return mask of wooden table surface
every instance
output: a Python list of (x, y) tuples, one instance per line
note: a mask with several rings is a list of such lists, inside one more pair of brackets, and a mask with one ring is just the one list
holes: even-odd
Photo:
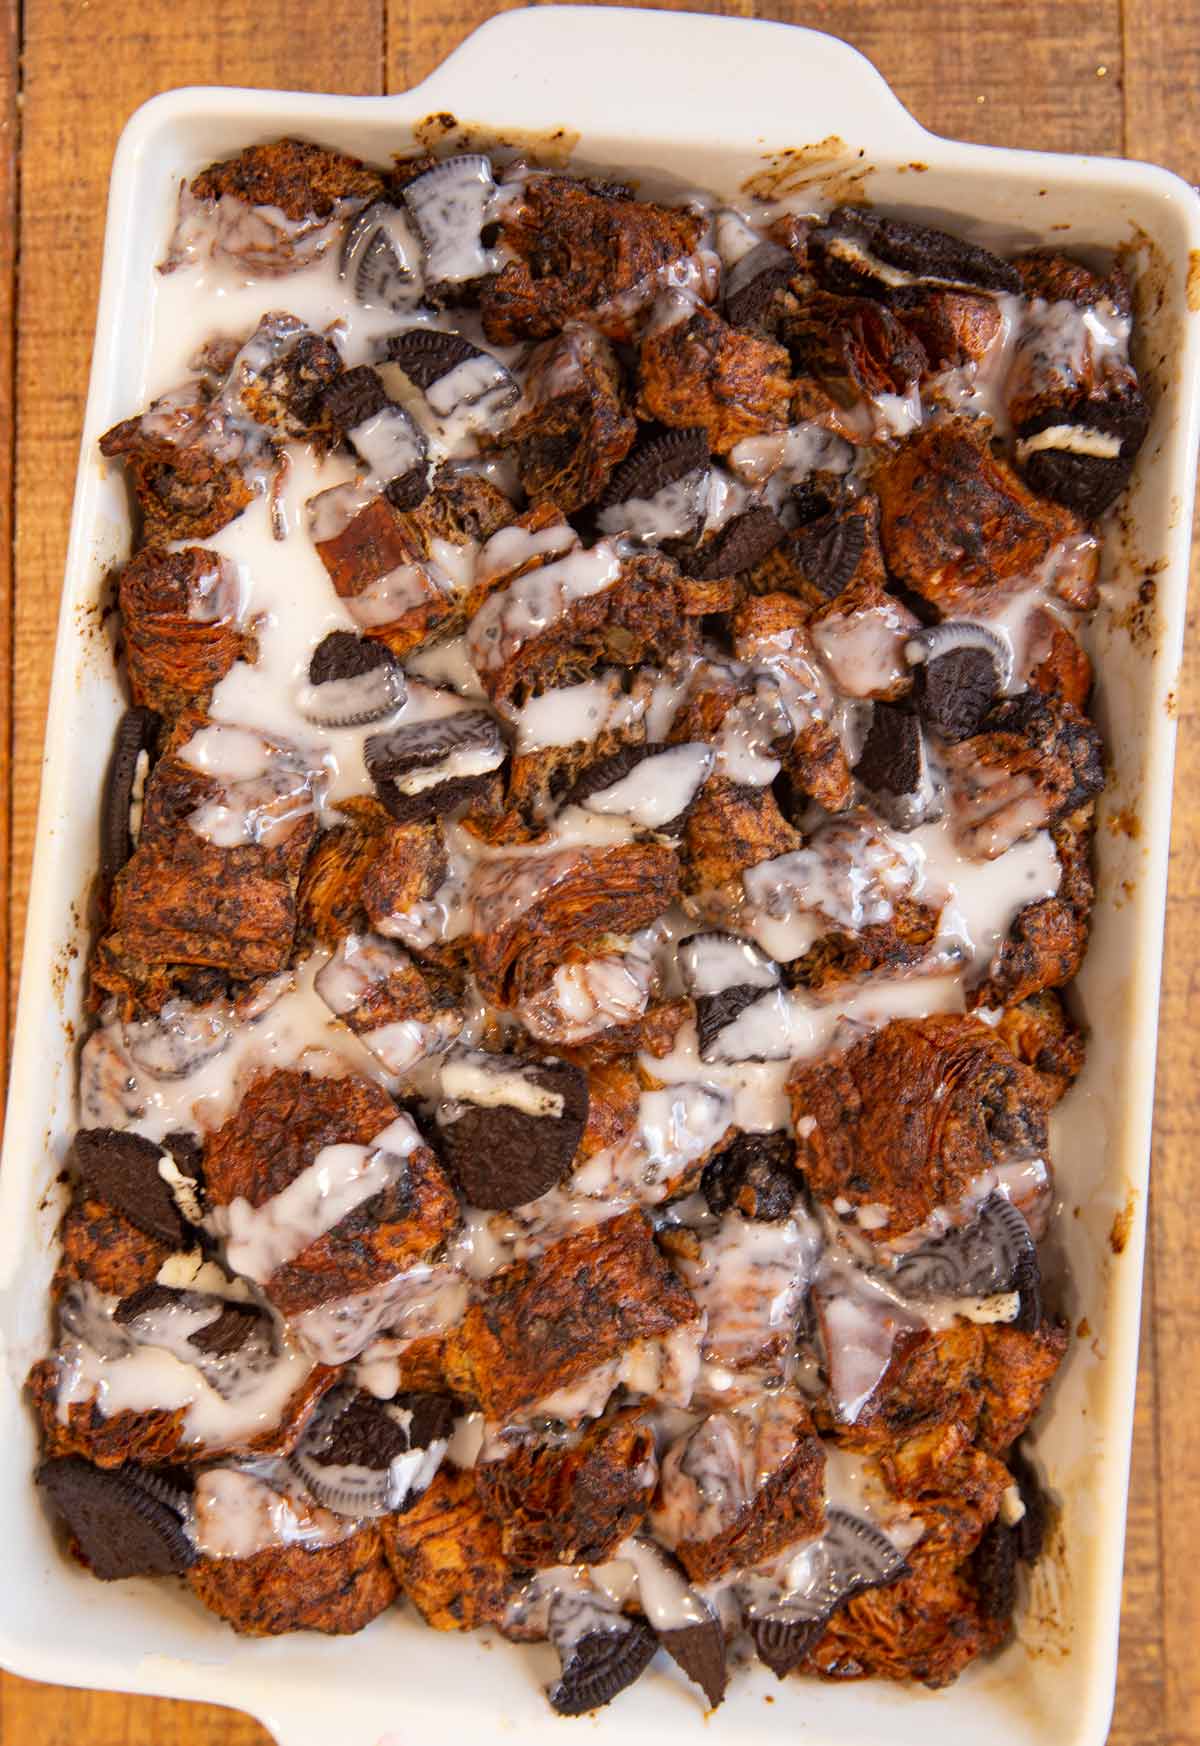
[[(106, 185), (114, 142), (125, 119), (144, 98), (171, 85), (218, 83), (357, 93), (401, 90), (421, 80), (494, 7), (488, 0), (350, 0), (198, 0), (0, 0), (0, 711), (7, 725), (0, 758), (0, 814), (8, 848), (0, 857), (0, 980), (0, 1041), (4, 1040), (15, 987), (35, 820), (46, 697), (94, 318)], [(1182, 699), (1151, 1218), (1151, 1244), (1135, 1443), (1114, 1743), (1124, 1746), (1200, 1746), (1200, 1256), (1188, 1200), (1200, 1143), (1199, 1046), (1187, 1023), (1200, 921), (1200, 728), (1194, 682), (1200, 658), (1194, 625)], [(841, 34), (871, 57), (918, 119), (938, 132), (993, 144), (1123, 155), (1156, 161), (1200, 181), (1200, 0), (910, 0), (719, 1), (690, 8), (782, 19)], [(269, 1738), (257, 1724), (223, 1709), (69, 1691), (0, 1676), (0, 1742), (12, 1746), (262, 1746)]]

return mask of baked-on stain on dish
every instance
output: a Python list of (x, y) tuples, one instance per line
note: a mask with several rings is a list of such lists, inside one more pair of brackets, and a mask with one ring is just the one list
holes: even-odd
[(865, 204), (865, 178), (874, 172), (874, 166), (861, 163), (866, 151), (851, 146), (839, 136), (831, 135), (820, 141), (765, 154), (767, 167), (743, 181), (742, 192), (756, 199), (777, 200), (810, 188), (820, 191), (821, 197), (831, 204)]
[(547, 132), (528, 132), (518, 129), (500, 131), (480, 124), (461, 120), (450, 112), (438, 112), (423, 119), (413, 129), (415, 144), (429, 151), (461, 153), (512, 150), (545, 168), (565, 169), (580, 139), (578, 131), (562, 126)]
[(1132, 1189), (1127, 1194), (1124, 1206), (1113, 1218), (1108, 1237), (1108, 1244), (1113, 1254), (1118, 1256), (1124, 1253), (1130, 1237), (1135, 1208), (1135, 1199)]
[(1113, 812), (1106, 820), (1107, 829), (1115, 836), (1124, 836), (1133, 841), (1139, 840), (1141, 833), (1141, 821), (1136, 811), (1131, 807), (1122, 807)]

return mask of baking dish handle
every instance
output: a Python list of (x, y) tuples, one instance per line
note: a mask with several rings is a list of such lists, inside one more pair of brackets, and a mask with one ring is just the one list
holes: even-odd
[(717, 15), (689, 15), (683, 32), (679, 13), (633, 8), (550, 4), (500, 13), (483, 24), (417, 88), (432, 114), (447, 111), (469, 121), (466, 109), (473, 93), (487, 94), (489, 109), (502, 108), (516, 128), (525, 124), (522, 108), (542, 131), (556, 92), (565, 92), (563, 123), (574, 134), (621, 137), (637, 140), (693, 127), (701, 140), (719, 136), (721, 114), (733, 105), (744, 109), (749, 91), (763, 147), (815, 150), (818, 144), (834, 145), (852, 116), (856, 147), (902, 154), (930, 136), (908, 112), (870, 61), (847, 43), (825, 33), (789, 25)]

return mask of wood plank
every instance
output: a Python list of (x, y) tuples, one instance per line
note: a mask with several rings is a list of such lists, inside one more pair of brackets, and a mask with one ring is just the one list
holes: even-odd
[[(12, 820), (12, 896), (5, 905), (15, 943), (20, 938), (34, 829), (45, 705), (95, 310), (106, 189), (112, 152), (123, 123), (137, 105), (160, 89), (195, 82), (369, 93), (381, 87), (383, 29), (381, 0), (340, 0), (337, 7), (292, 6), (287, 0), (217, 0), (213, 6), (183, 9), (164, 0), (117, 0), (89, 16), (89, 0), (41, 0), (25, 12), (18, 430), (19, 434), (15, 706), (12, 717), (12, 778), (16, 800)], [(228, 1710), (37, 1686), (5, 1677), (0, 1684), (0, 1737), (14, 1746), (180, 1746), (263, 1746), (270, 1738), (257, 1724)], [(0, 145), (0, 222), (7, 247), (12, 227), (3, 223), (3, 149)], [(0, 472), (0, 513), (7, 517), (7, 492)], [(0, 349), (0, 383), (7, 375), (7, 352)], [(1, 345), (7, 346), (13, 323), (5, 318)]]
[(0, 1689), (0, 1738), (6, 1746), (92, 1746), (272, 1746), (271, 1737), (258, 1723), (233, 1711), (212, 1706), (80, 1691), (5, 1678)]
[(9, 847), (11, 831), (11, 750), (10, 746), (13, 646), (13, 499), (16, 426), (14, 414), (16, 229), (18, 209), (17, 155), (19, 135), (17, 96), (19, 72), (19, 0), (4, 0), (0, 8), (0, 736), (0, 911), (0, 1078), (2, 1082), (8, 1058), (9, 980), (16, 977), (8, 937), (8, 896), (11, 862)]
[[(1194, 1198), (1195, 1161), (1200, 1140), (1200, 1047), (1195, 1034), (1196, 951), (1200, 932), (1200, 904), (1193, 871), (1200, 862), (1200, 803), (1196, 800), (1200, 768), (1200, 653), (1196, 578), (1200, 571), (1200, 545), (1194, 545), (1189, 638), (1179, 695), (1182, 699), (1160, 1047), (1151, 1234), (1156, 1274), (1156, 1332), (1160, 1423), (1157, 1454), (1163, 1702), (1160, 1739), (1169, 1746), (1194, 1746), (1200, 1738), (1200, 1665), (1194, 1652), (1200, 1625), (1200, 1476), (1195, 1455), (1200, 1429), (1200, 1250), (1188, 1210)], [(1124, 150), (1129, 156), (1161, 163), (1193, 182), (1200, 178), (1200, 122), (1192, 100), (1200, 74), (1200, 7), (1192, 0), (1127, 0), (1124, 18), (1125, 121)]]

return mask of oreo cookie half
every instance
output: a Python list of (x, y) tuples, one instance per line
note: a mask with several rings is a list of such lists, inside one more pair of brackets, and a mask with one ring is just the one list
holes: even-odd
[(101, 815), (100, 867), (104, 879), (112, 879), (131, 856), (139, 833), (144, 790), (160, 725), (160, 718), (148, 709), (136, 707), (126, 711), (118, 723), (105, 786)]
[(672, 745), (653, 743), (627, 747), (586, 767), (565, 797), (564, 805), (577, 805), (595, 813), (629, 819), (634, 826), (648, 831), (669, 832), (680, 829), (711, 769), (714, 757), (711, 747), (697, 742)]
[(466, 710), (456, 714), (404, 726), (366, 739), (365, 761), (380, 800), (394, 818), (403, 823), (432, 818), (478, 793), (503, 764), (508, 753), (495, 718), (483, 710)]
[(852, 295), (869, 295), (886, 299), (889, 293), (919, 283), (959, 285), (1019, 294), (1023, 284), (1015, 267), (987, 250), (941, 230), (856, 207), (835, 208), (824, 225), (809, 234), (809, 257), (818, 278), (827, 289)]
[(996, 663), (991, 651), (979, 646), (962, 646), (923, 662), (914, 673), (913, 696), (920, 719), (948, 743), (955, 743), (978, 733), (999, 691)]
[(411, 308), (419, 302), (423, 293), (422, 247), (405, 210), (382, 199), (365, 206), (347, 226), (339, 256), (339, 276), (347, 282), (356, 300), (361, 304), (398, 311)]
[(163, 1148), (136, 1134), (108, 1128), (79, 1129), (69, 1152), (69, 1160), (79, 1175), (87, 1194), (124, 1215), (142, 1231), (179, 1249), (185, 1243), (185, 1224), (169, 1187), (157, 1169)]
[(399, 1395), (387, 1403), (353, 1389), (337, 1388), (321, 1403), (288, 1462), (320, 1504), (347, 1517), (372, 1517), (409, 1510), (427, 1487), (439, 1468), (453, 1430), (455, 1407), (450, 1398), (429, 1394)]
[(65, 1522), (94, 1576), (108, 1582), (141, 1575), (180, 1574), (195, 1562), (197, 1554), (185, 1530), (189, 1509), (187, 1495), (151, 1470), (127, 1464), (115, 1469), (98, 1469), (76, 1455), (44, 1461), (36, 1472), (36, 1483), (47, 1493)]
[(908, 641), (904, 654), (914, 669), (913, 697), (922, 720), (949, 743), (975, 735), (994, 700), (1008, 689), (1013, 674), (1013, 651), (1008, 639), (988, 625), (968, 620), (950, 620), (924, 628)]
[(905, 1297), (913, 1300), (984, 1298), (1017, 1291), (1021, 1297), (1020, 1311), (1014, 1325), (1035, 1329), (1041, 1321), (1040, 1270), (1035, 1242), (1024, 1216), (1003, 1194), (990, 1194), (972, 1223), (950, 1229), (945, 1234), (902, 1257), (886, 1278)]
[(1127, 484), (1149, 426), (1151, 412), (1139, 388), (1134, 387), (1107, 399), (1045, 412), (1019, 429), (1015, 452), (1018, 465), (1033, 490), (1076, 511), (1087, 520), (1096, 520), (1115, 500)]
[(561, 1678), (548, 1690), (549, 1701), (557, 1713), (568, 1716), (582, 1715), (603, 1706), (636, 1681), (652, 1659), (658, 1645), (654, 1632), (642, 1621), (614, 1615), (612, 1627), (589, 1632), (560, 1654), (562, 1661)]
[(392, 713), (406, 700), (407, 684), (402, 667), (385, 643), (340, 630), (327, 635), (315, 649), (309, 665), (309, 684), (300, 693), (297, 706), (307, 719), (322, 727), (335, 728), (368, 725)]
[(419, 328), (392, 335), (379, 343), (379, 360), (397, 365), (415, 386), (424, 392), (457, 368), (480, 354), (477, 348), (459, 335), (433, 329)]
[(706, 1164), (699, 1186), (711, 1213), (719, 1217), (732, 1210), (751, 1220), (776, 1221), (789, 1217), (803, 1181), (795, 1166), (795, 1143), (786, 1131), (741, 1134)]
[(570, 1170), (587, 1118), (589, 1099), (586, 1075), (577, 1067), (558, 1060), (534, 1061), (464, 1050), (446, 1060), (441, 1071), (442, 1100), (436, 1111), (438, 1150), (469, 1204), (489, 1210), (506, 1209), (536, 1200), (560, 1182)]

